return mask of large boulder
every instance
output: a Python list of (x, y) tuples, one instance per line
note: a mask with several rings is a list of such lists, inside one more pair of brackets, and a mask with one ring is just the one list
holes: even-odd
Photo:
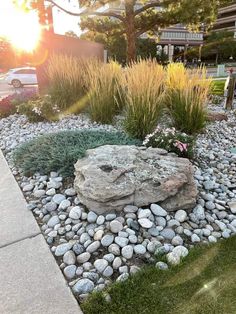
[(75, 165), (75, 180), (74, 185), (80, 200), (87, 208), (99, 214), (116, 211), (120, 211), (127, 205), (146, 206), (152, 203), (160, 203), (167, 211), (175, 211), (181, 209), (191, 209), (196, 203), (197, 189), (194, 182), (193, 175), (193, 168), (189, 160), (177, 157), (168, 153), (164, 150), (156, 148), (150, 148), (131, 146), (126, 146), (106, 145), (91, 150), (87, 150), (85, 157), (79, 160)]

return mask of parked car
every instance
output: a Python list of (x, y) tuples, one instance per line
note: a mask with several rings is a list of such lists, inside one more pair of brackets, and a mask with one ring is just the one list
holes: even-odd
[(5, 79), (8, 84), (11, 85), (15, 88), (19, 88), (25, 85), (38, 85), (36, 73), (36, 69), (32, 67), (20, 67), (22, 68), (18, 68), (10, 69), (7, 74)]

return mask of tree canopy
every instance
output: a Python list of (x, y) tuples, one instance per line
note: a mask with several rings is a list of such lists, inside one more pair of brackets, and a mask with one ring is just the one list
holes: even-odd
[(206, 39), (202, 52), (203, 57), (208, 57), (215, 56), (215, 62), (217, 63), (230, 58), (230, 57), (235, 58), (236, 56), (236, 43), (235, 41), (233, 32), (225, 31), (220, 31), (218, 32), (212, 32)]
[[(80, 8), (77, 12), (69, 10), (63, 6), (56, 0), (47, 0), (51, 5), (73, 16), (88, 17), (87, 24), (89, 28), (93, 22), (97, 29), (99, 26), (102, 31), (106, 29), (106, 22), (108, 21), (103, 19), (107, 16), (110, 20), (115, 34), (120, 36), (124, 35), (127, 43), (127, 60), (130, 61), (134, 60), (136, 56), (136, 48), (137, 40), (141, 35), (145, 34), (149, 35), (158, 34), (160, 30), (169, 26), (180, 23), (184, 24), (193, 30), (200, 30), (203, 24), (210, 28), (216, 18), (218, 7), (235, 2), (231, 0), (157, 0), (144, 0), (140, 1), (134, 0), (125, 0), (121, 1), (109, 0), (78, 0)], [(30, 3), (35, 8), (42, 10), (44, 0), (25, 0), (26, 3)], [(122, 8), (117, 10), (117, 6)]]

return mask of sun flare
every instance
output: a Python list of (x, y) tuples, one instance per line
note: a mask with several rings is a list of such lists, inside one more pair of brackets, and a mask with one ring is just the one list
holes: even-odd
[[(8, 0), (3, 0), (4, 3), (0, 5), (0, 36), (7, 38), (11, 43), (15, 49), (24, 51), (31, 52), (36, 48), (39, 42), (41, 31), (40, 25), (38, 19), (37, 13), (34, 11), (25, 11), (18, 8), (14, 6), (12, 2)], [(1, 7), (3, 5), (3, 10)]]

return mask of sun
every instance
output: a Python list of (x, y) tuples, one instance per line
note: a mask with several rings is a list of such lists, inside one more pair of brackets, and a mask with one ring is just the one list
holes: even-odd
[(38, 19), (38, 14), (34, 11), (25, 11), (18, 8), (14, 6), (12, 2), (8, 0), (1, 0), (2, 4), (0, 4), (0, 36), (7, 38), (11, 43), (16, 50), (22, 50), (27, 52), (31, 52), (36, 49), (40, 39), (41, 32), (41, 28)]

